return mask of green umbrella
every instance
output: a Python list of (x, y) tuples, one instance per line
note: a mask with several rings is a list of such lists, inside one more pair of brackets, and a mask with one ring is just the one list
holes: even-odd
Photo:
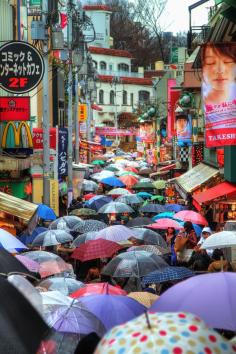
[(135, 177), (139, 178), (139, 176), (133, 172), (129, 171), (127, 171), (119, 173), (119, 177), (129, 175), (135, 176)]
[(106, 163), (104, 161), (100, 160), (95, 160), (91, 163), (94, 165), (103, 165)]
[(164, 196), (159, 195), (155, 195), (151, 197), (151, 200), (156, 201), (154, 200), (163, 201), (164, 200)]
[(162, 180), (158, 180), (158, 181), (153, 182), (154, 187), (157, 189), (165, 189), (166, 185), (166, 181)]
[(136, 189), (140, 189), (140, 190), (144, 189), (148, 190), (152, 189), (151, 190), (155, 189), (155, 187), (153, 183), (149, 182), (139, 182), (137, 183), (131, 188)]
[(94, 216), (98, 215), (96, 211), (92, 209), (88, 208), (79, 208), (81, 209), (76, 209), (72, 210), (72, 213), (71, 211), (70, 215), (81, 216)]
[(117, 172), (120, 170), (118, 168), (111, 166), (107, 166), (105, 169), (105, 170), (113, 172)]

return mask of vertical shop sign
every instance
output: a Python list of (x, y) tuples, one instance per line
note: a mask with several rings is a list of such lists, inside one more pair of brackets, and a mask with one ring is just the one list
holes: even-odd
[(52, 179), (50, 181), (50, 206), (54, 211), (57, 216), (59, 216), (59, 187), (58, 180)]
[(58, 177), (67, 176), (68, 174), (68, 156), (67, 152), (68, 142), (68, 132), (67, 128), (59, 128), (58, 131)]

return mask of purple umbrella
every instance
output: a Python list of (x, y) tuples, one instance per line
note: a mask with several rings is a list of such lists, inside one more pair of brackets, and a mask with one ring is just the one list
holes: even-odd
[(236, 274), (234, 273), (221, 272), (219, 273), (205, 274), (192, 277), (173, 286), (161, 295), (157, 301), (150, 308), (151, 311), (166, 312), (177, 312), (181, 311), (193, 313), (203, 319), (207, 323), (209, 327), (234, 331), (236, 330), (236, 301), (235, 297), (236, 281)]
[(85, 202), (85, 205), (90, 208), (96, 210), (96, 211), (106, 204), (112, 201), (112, 197), (108, 196), (100, 195), (98, 195)]
[(166, 210), (167, 211), (178, 212), (184, 210), (188, 209), (187, 208), (187, 207), (182, 205), (176, 204), (165, 204), (164, 206)]
[(110, 295), (106, 294), (104, 295), (92, 295), (79, 298), (79, 303), (81, 303), (85, 306), (98, 318), (99, 318), (107, 330), (108, 330), (117, 325), (121, 324), (130, 320), (144, 313), (147, 308), (135, 300), (126, 296), (118, 295)]
[(34, 272), (39, 272), (40, 264), (35, 261), (31, 259), (24, 255), (20, 255), (20, 254), (15, 256), (29, 271)]
[(99, 231), (95, 238), (96, 239), (102, 238), (110, 241), (117, 242), (125, 241), (132, 237), (136, 237), (134, 236), (136, 235), (134, 231), (122, 225), (113, 225), (115, 226), (110, 226)]

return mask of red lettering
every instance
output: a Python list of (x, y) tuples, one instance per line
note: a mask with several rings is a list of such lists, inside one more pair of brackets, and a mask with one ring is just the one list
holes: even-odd
[(18, 86), (19, 78), (9, 78), (9, 87), (14, 88), (18, 88)]
[(21, 87), (25, 87), (28, 82), (28, 78), (21, 78), (19, 79), (20, 81), (19, 86)]

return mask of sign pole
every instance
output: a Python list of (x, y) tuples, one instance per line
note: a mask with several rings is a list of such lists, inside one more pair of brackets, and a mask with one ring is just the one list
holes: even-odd
[[(43, 129), (43, 203), (50, 206), (50, 151), (49, 136), (50, 120), (48, 106), (49, 106), (48, 101), (49, 92), (48, 87), (48, 42), (46, 38), (43, 43), (44, 58), (43, 56), (44, 61), (45, 71), (43, 79), (43, 125), (42, 123)], [(48, 10), (48, 0), (42, 0), (42, 16), (45, 26), (47, 22)]]

